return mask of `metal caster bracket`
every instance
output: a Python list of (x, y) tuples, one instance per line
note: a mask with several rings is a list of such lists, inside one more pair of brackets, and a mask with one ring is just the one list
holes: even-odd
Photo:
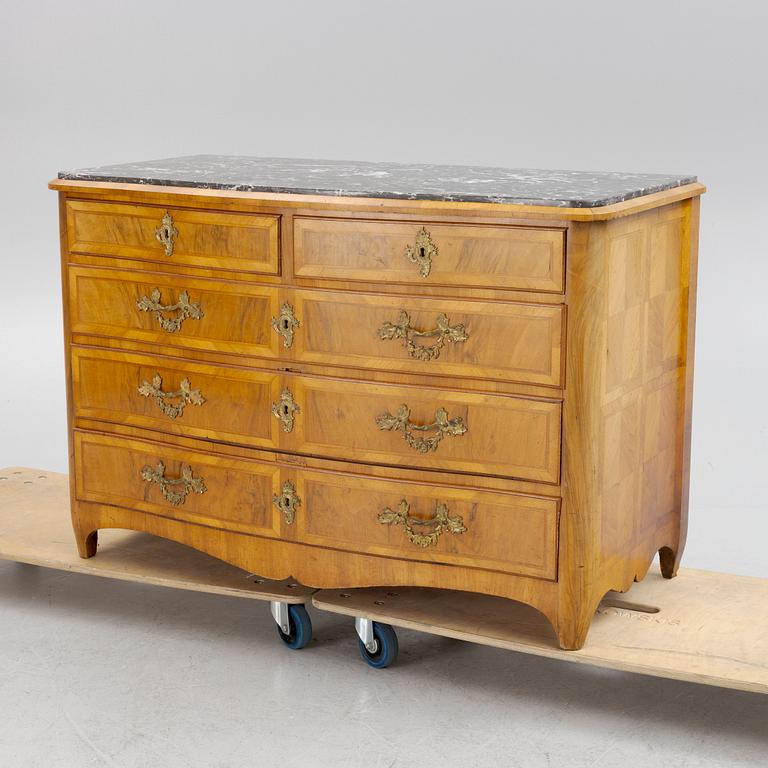
[(373, 620), (359, 617), (355, 617), (355, 629), (360, 639), (370, 653), (375, 654), (378, 650), (378, 643), (374, 635), (373, 626)]
[(273, 617), (278, 626), (285, 635), (290, 634), (289, 609), (289, 604), (281, 601), (270, 601), (270, 610)]

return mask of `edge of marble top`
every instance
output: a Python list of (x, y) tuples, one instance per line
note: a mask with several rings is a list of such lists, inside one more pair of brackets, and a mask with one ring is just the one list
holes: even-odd
[[(677, 174), (628, 174), (609, 172), (593, 172), (594, 176), (634, 176), (663, 181), (626, 192), (593, 198), (558, 196), (527, 197), (523, 195), (505, 194), (475, 194), (463, 192), (399, 192), (387, 190), (337, 188), (322, 186), (285, 186), (272, 183), (260, 184), (174, 178), (160, 174), (155, 175), (134, 173), (123, 175), (115, 172), (123, 166), (142, 166), (145, 162), (57, 172), (58, 180), (127, 184), (142, 186), (152, 185), (183, 188), (274, 194), (313, 195), (377, 199), (413, 200), (521, 205), (544, 207), (591, 209), (600, 208), (697, 183), (697, 175)], [(394, 168), (410, 166), (397, 163), (360, 163), (364, 166), (380, 165)], [(541, 171), (541, 173), (564, 173), (587, 174), (592, 172), (562, 171)], [(521, 171), (531, 173), (532, 169), (492, 169), (487, 170)], [(171, 159), (176, 160), (210, 156), (205, 154)], [(316, 161), (320, 163), (342, 164), (339, 161)], [(443, 168), (451, 167), (467, 170), (464, 166), (436, 166)], [(276, 161), (281, 158), (257, 158)], [(285, 158), (288, 162), (294, 158)]]

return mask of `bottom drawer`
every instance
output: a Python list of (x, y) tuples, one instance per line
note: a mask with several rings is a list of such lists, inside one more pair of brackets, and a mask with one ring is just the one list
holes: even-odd
[(110, 504), (233, 530), (280, 538), (322, 548), (485, 569), (555, 580), (556, 576), (559, 503), (557, 499), (369, 477), (361, 474), (301, 469), (275, 461), (233, 458), (125, 438), (77, 432), (75, 438), (76, 490), (78, 500)]
[(304, 543), (369, 554), (473, 567), (550, 579), (556, 579), (558, 503), (555, 499), (389, 480), (361, 476), (303, 470), (297, 473), (297, 488), (304, 512), (296, 517), (296, 539)]

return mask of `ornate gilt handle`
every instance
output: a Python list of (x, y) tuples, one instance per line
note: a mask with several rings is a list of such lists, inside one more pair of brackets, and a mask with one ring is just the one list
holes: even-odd
[[(158, 484), (165, 499), (175, 506), (179, 506), (183, 504), (187, 495), (192, 492), (202, 494), (208, 491), (202, 478), (194, 478), (192, 468), (188, 465), (182, 465), (180, 478), (165, 478), (165, 464), (160, 460), (155, 467), (145, 466), (141, 472), (141, 477), (145, 482)], [(171, 490), (179, 486), (181, 490)]]
[[(138, 310), (152, 313), (162, 329), (172, 333), (179, 331), (185, 319), (189, 318), (197, 320), (201, 319), (204, 315), (200, 305), (189, 301), (189, 296), (186, 290), (181, 292), (177, 303), (166, 305), (161, 304), (161, 292), (159, 288), (154, 288), (149, 297), (143, 296), (136, 303)], [(163, 315), (164, 312), (177, 312), (176, 317), (168, 318)]]
[(175, 228), (172, 216), (167, 210), (162, 219), (161, 224), (155, 231), (155, 238), (165, 247), (165, 256), (170, 258), (173, 254), (174, 248), (174, 240), (179, 234), (178, 230)]
[[(393, 323), (387, 321), (377, 330), (381, 340), (403, 339), (409, 355), (414, 358), (425, 361), (437, 359), (446, 341), (454, 343), (464, 342), (469, 338), (463, 323), (451, 327), (447, 315), (440, 313), (436, 319), (437, 327), (429, 331), (418, 331), (411, 326), (409, 315), (405, 310), (401, 310), (397, 322)], [(415, 340), (421, 338), (437, 338), (433, 345), (420, 345)]]
[(301, 413), (301, 408), (295, 401), (290, 390), (286, 387), (282, 391), (280, 399), (277, 403), (273, 403), (271, 407), (272, 414), (280, 420), (284, 432), (289, 433), (293, 430), (295, 418), (295, 414)]
[(293, 524), (297, 509), (301, 504), (301, 500), (296, 491), (295, 487), (291, 481), (285, 481), (282, 486), (280, 495), (273, 495), (273, 505), (283, 514), (286, 524)]
[(271, 325), (276, 332), (283, 337), (283, 346), (288, 349), (292, 346), (295, 330), (301, 325), (300, 321), (296, 317), (292, 306), (289, 302), (284, 302), (281, 307), (280, 316), (271, 318)]
[(432, 258), (438, 256), (438, 249), (432, 240), (428, 231), (423, 226), (417, 234), (414, 246), (408, 245), (405, 250), (405, 256), (412, 262), (419, 266), (419, 272), (421, 276), (425, 278), (430, 274), (432, 263)]
[[(388, 507), (378, 513), (378, 520), (380, 524), (400, 525), (404, 527), (407, 538), (413, 544), (425, 548), (436, 544), (444, 531), (454, 534), (461, 534), (467, 531), (461, 516), (449, 516), (448, 507), (442, 503), (436, 503), (435, 513), (430, 520), (422, 520), (409, 516), (410, 506), (406, 499), (401, 499), (396, 512)], [(434, 528), (430, 533), (418, 533), (413, 526), (424, 526)]]
[[(154, 398), (161, 411), (171, 419), (175, 419), (183, 414), (186, 405), (194, 405), (201, 406), (207, 401), (199, 389), (192, 389), (189, 379), (185, 378), (181, 380), (180, 389), (173, 392), (163, 392), (162, 387), (162, 377), (156, 373), (151, 382), (144, 381), (137, 391), (143, 396)], [(165, 401), (174, 399), (181, 399), (176, 403), (170, 403)]]
[[(402, 404), (395, 415), (387, 412), (375, 418), (380, 430), (400, 431), (409, 445), (421, 454), (436, 450), (439, 444), (445, 436), (461, 436), (467, 432), (467, 427), (461, 417), (448, 419), (447, 411), (442, 408), (436, 409), (434, 422), (426, 425), (416, 425), (410, 422), (410, 410), (407, 405)], [(427, 437), (418, 436), (413, 432), (435, 432)]]

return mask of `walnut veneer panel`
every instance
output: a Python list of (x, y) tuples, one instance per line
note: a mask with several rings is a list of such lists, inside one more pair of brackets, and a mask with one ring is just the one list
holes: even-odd
[[(108, 336), (150, 343), (163, 343), (185, 348), (254, 355), (267, 358), (277, 357), (279, 353), (279, 337), (271, 329), (270, 318), (279, 314), (277, 289), (255, 283), (233, 283), (198, 279), (184, 276), (70, 266), (69, 271), (70, 328), (73, 333)], [(137, 304), (152, 298), (156, 291), (157, 303), (168, 309), (161, 311), (142, 311)], [(188, 303), (198, 308), (198, 316), (184, 316), (179, 304), (185, 293)], [(180, 321), (178, 330), (169, 331), (163, 328), (162, 321)]]
[[(463, 301), (338, 292), (296, 290), (293, 295), (296, 313), (302, 324), (296, 331), (294, 357), (302, 362), (359, 367), (370, 369), (470, 377), (557, 386), (562, 382), (562, 364), (565, 328), (563, 307), (503, 302)], [(460, 341), (452, 341), (450, 336), (419, 336), (400, 331), (388, 338), (381, 332), (389, 325), (401, 325), (405, 311), (409, 328), (417, 333), (437, 332), (440, 328), (440, 315), (453, 330), (461, 327)]]
[[(319, 278), (413, 284), (474, 286), (556, 292), (563, 291), (565, 231), (558, 229), (463, 225), (428, 222), (403, 222), (308, 218), (296, 217), (294, 221), (294, 274), (300, 278)], [(419, 266), (408, 258), (407, 248), (418, 249), (417, 238), (421, 228), (426, 229), (436, 249), (428, 275), (421, 275)]]
[[(72, 355), (73, 404), (77, 418), (98, 420), (152, 429), (162, 433), (172, 433), (247, 445), (260, 448), (277, 449), (280, 437), (280, 424), (272, 413), (272, 403), (278, 402), (282, 383), (278, 372), (208, 365), (173, 359), (97, 349), (73, 347)], [(189, 386), (184, 393), (184, 380)], [(159, 385), (155, 386), (156, 377), (160, 378)]]
[[(240, 214), (82, 201), (68, 201), (66, 208), (69, 250), (77, 253), (113, 256), (194, 266), (235, 270), (275, 275), (279, 273), (279, 216)], [(162, 224), (164, 215), (169, 215), (175, 232), (171, 239), (172, 253), (168, 254), (164, 245), (156, 236), (156, 231)]]
[[(113, 437), (77, 432), (75, 436), (76, 499), (87, 502), (98, 502), (137, 509), (149, 513), (265, 536), (279, 536), (281, 524), (280, 515), (272, 504), (272, 496), (279, 491), (279, 470), (275, 465), (253, 462), (175, 448), (161, 444), (156, 445)], [(160, 461), (164, 466), (164, 477), (172, 482), (181, 479), (185, 466), (191, 470), (190, 478), (202, 482), (202, 491), (190, 491), (180, 504), (174, 504), (165, 497), (159, 484), (143, 479), (142, 473), (146, 468), (156, 470)], [(175, 484), (167, 489), (169, 493), (182, 492), (183, 486)]]
[[(296, 535), (298, 541), (319, 546), (342, 548), (369, 554), (453, 564), (552, 579), (556, 576), (558, 500), (542, 498), (360, 478), (353, 482), (345, 475), (300, 471), (298, 475), (297, 489), (306, 513), (297, 513)], [(423, 546), (410, 541), (402, 524), (382, 524), (378, 515), (385, 510), (399, 511), (403, 500), (408, 504), (408, 516), (423, 522), (412, 524), (412, 530), (418, 535), (430, 534), (436, 528), (428, 523), (434, 520), (438, 505), (444, 505), (448, 516), (457, 520), (466, 530), (456, 534), (443, 529), (435, 545)]]
[[(559, 479), (560, 457), (560, 422), (561, 406), (559, 402), (498, 395), (487, 395), (421, 387), (369, 384), (316, 377), (296, 376), (287, 382), (302, 411), (296, 417), (294, 430), (282, 442), (297, 452), (358, 461), (460, 471), (556, 483)], [(408, 407), (408, 424), (423, 427), (436, 423), (438, 409), (445, 409), (448, 420), (459, 419), (465, 430), (462, 434), (446, 434), (433, 450), (418, 449), (407, 442), (405, 430), (380, 428), (378, 421), (384, 415), (397, 415), (402, 404)], [(407, 431), (417, 440), (434, 436), (439, 430), (432, 428), (422, 431), (408, 427)]]
[(662, 572), (668, 579), (676, 574), (684, 546), (687, 520), (692, 383), (693, 329), (699, 200), (694, 199), (599, 224), (573, 226), (568, 275), (568, 389), (564, 402), (560, 584), (561, 604), (574, 606), (561, 621), (560, 641), (567, 647), (581, 645), (598, 602), (608, 589), (624, 591), (645, 575), (655, 552), (660, 552)]

